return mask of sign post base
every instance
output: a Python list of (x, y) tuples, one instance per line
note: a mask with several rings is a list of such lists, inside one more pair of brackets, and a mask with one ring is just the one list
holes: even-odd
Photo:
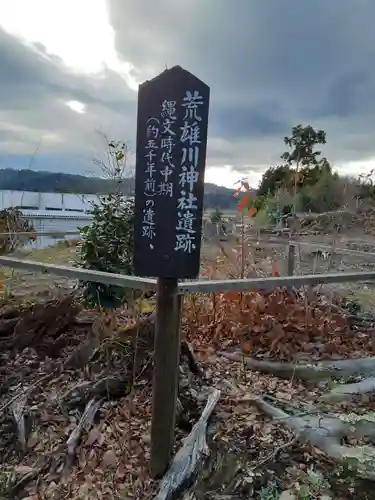
[(166, 471), (169, 465), (172, 454), (174, 441), (176, 408), (178, 393), (178, 372), (180, 352), (180, 341), (179, 328), (181, 303), (178, 299), (177, 290), (178, 280), (174, 278), (157, 278), (156, 314), (154, 350), (153, 390), (151, 440), (151, 459), (150, 463), (151, 475), (155, 478), (161, 477)]

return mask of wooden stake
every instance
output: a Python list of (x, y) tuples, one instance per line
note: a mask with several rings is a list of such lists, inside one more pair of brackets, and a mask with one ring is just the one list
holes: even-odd
[(176, 407), (178, 392), (178, 371), (180, 351), (180, 339), (179, 328), (181, 301), (178, 297), (177, 292), (178, 280), (173, 278), (158, 278), (157, 283), (156, 312), (154, 356), (152, 425), (151, 432), (151, 454), (150, 463), (151, 475), (155, 478), (162, 477), (169, 465), (173, 449), (175, 429)]

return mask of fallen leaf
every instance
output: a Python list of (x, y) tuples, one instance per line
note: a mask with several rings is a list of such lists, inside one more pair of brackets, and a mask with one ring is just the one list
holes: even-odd
[(112, 450), (107, 450), (104, 454), (102, 460), (105, 466), (109, 468), (116, 468), (117, 466), (117, 458), (115, 452)]
[(101, 435), (101, 433), (98, 427), (93, 427), (90, 431), (87, 437), (86, 442), (85, 444), (88, 446), (92, 446), (97, 440), (98, 442)]
[(27, 442), (27, 447), (30, 448), (28, 449), (33, 448), (38, 444), (39, 440), (38, 435), (35, 433), (34, 432), (29, 438)]
[(250, 341), (246, 341), (242, 343), (242, 350), (243, 354), (248, 355), (250, 354), (252, 349), (252, 345)]
[(151, 438), (150, 434), (146, 433), (141, 435), (141, 439), (145, 444), (149, 444), (151, 442)]
[(294, 494), (292, 490), (284, 490), (279, 497), (279, 500), (296, 500), (297, 498), (295, 494)]
[(250, 201), (250, 199), (247, 193), (245, 193), (243, 197), (241, 199), (238, 204), (238, 209), (241, 211), (245, 209), (248, 205)]
[(123, 479), (125, 477), (126, 473), (126, 471), (122, 463), (121, 462), (118, 468), (117, 468), (115, 476), (116, 476), (116, 479)]
[(32, 472), (35, 470), (31, 467), (26, 465), (18, 465), (14, 467), (14, 472), (18, 473), (19, 474), (27, 474)]
[(239, 292), (227, 292), (223, 294), (223, 299), (227, 300), (228, 301), (236, 301), (238, 302), (241, 296), (241, 293)]

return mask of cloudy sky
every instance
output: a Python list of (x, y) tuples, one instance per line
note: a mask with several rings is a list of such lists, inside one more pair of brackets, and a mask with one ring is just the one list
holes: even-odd
[(211, 86), (211, 100), (206, 180), (231, 187), (238, 178), (247, 176), (254, 185), (264, 169), (277, 162), (284, 149), (283, 138), (298, 123), (309, 124), (326, 130), (328, 142), (323, 152), (340, 171), (355, 173), (369, 171), (375, 164), (375, 0), (369, 0), (231, 0), (0, 0), (0, 167), (28, 168), (88, 174), (95, 172), (92, 158), (100, 158), (104, 149), (102, 132), (112, 139), (126, 140), (134, 152), (137, 87), (139, 83), (176, 64), (183, 66)]

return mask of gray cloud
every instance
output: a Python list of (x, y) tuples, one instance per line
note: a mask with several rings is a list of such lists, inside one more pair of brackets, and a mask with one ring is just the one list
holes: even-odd
[[(104, 148), (95, 132), (99, 131), (134, 140), (134, 122), (136, 114), (136, 94), (126, 87), (124, 80), (111, 70), (105, 69), (100, 78), (78, 75), (68, 70), (59, 58), (49, 56), (42, 45), (27, 46), (0, 29), (0, 153), (12, 155), (32, 155), (38, 146), (40, 158), (36, 158), (33, 166), (47, 167), (43, 157), (47, 157), (52, 169), (61, 170), (61, 164), (68, 170), (75, 171), (78, 164), (83, 168), (92, 169), (91, 158), (98, 155)], [(74, 100), (84, 103), (86, 107), (86, 114), (76, 114), (65, 103)]]
[[(210, 130), (213, 136), (231, 139), (221, 151), (221, 164), (235, 157), (239, 147), (241, 151), (237, 160), (247, 156), (247, 163), (264, 164), (270, 156), (276, 161), (283, 148), (282, 139), (296, 123), (311, 123), (318, 127), (326, 124), (330, 151), (333, 161), (344, 161), (375, 155), (375, 147), (371, 136), (375, 121), (372, 104), (375, 98), (375, 68), (373, 64), (375, 48), (375, 33), (373, 26), (375, 3), (369, 0), (354, 3), (350, 0), (318, 0), (308, 3), (297, 0), (260, 2), (216, 0), (193, 0), (188, 3), (160, 0), (154, 9), (147, 0), (138, 0), (135, 6), (121, 0), (109, 0), (112, 24), (116, 32), (117, 50), (124, 59), (132, 61), (144, 76), (161, 68), (165, 63), (185, 66), (211, 85), (212, 106)], [(218, 152), (212, 139), (208, 152), (219, 161)], [(263, 151), (259, 144), (268, 146), (272, 151)], [(247, 138), (247, 148), (243, 143)]]
[[(258, 171), (277, 161), (284, 149), (283, 138), (297, 122), (326, 129), (329, 143), (323, 152), (336, 163), (375, 157), (375, 147), (372, 134), (375, 123), (374, 103), (375, 99), (375, 32), (372, 25), (375, 17), (375, 3), (371, 0), (363, 0), (355, 3), (351, 0), (316, 0), (312, 2), (270, 0), (265, 2), (214, 0), (179, 2), (172, 0), (159, 0), (155, 5), (148, 0), (107, 0), (119, 58), (134, 64), (137, 78), (142, 81), (175, 64), (181, 64), (211, 86), (211, 97), (208, 154), (208, 166), (232, 165), (239, 171)], [(127, 138), (134, 146), (136, 107), (136, 94), (128, 89), (120, 76), (107, 68), (100, 78), (79, 75), (68, 70), (59, 59), (48, 56), (43, 45), (26, 46), (0, 30), (0, 153), (31, 154), (42, 137), (46, 157), (64, 156), (90, 168), (86, 160), (101, 148), (93, 131), (100, 129), (117, 138)], [(87, 104), (87, 113), (80, 115), (72, 112), (63, 102), (77, 100)], [(62, 163), (57, 160), (50, 164), (55, 168)]]

